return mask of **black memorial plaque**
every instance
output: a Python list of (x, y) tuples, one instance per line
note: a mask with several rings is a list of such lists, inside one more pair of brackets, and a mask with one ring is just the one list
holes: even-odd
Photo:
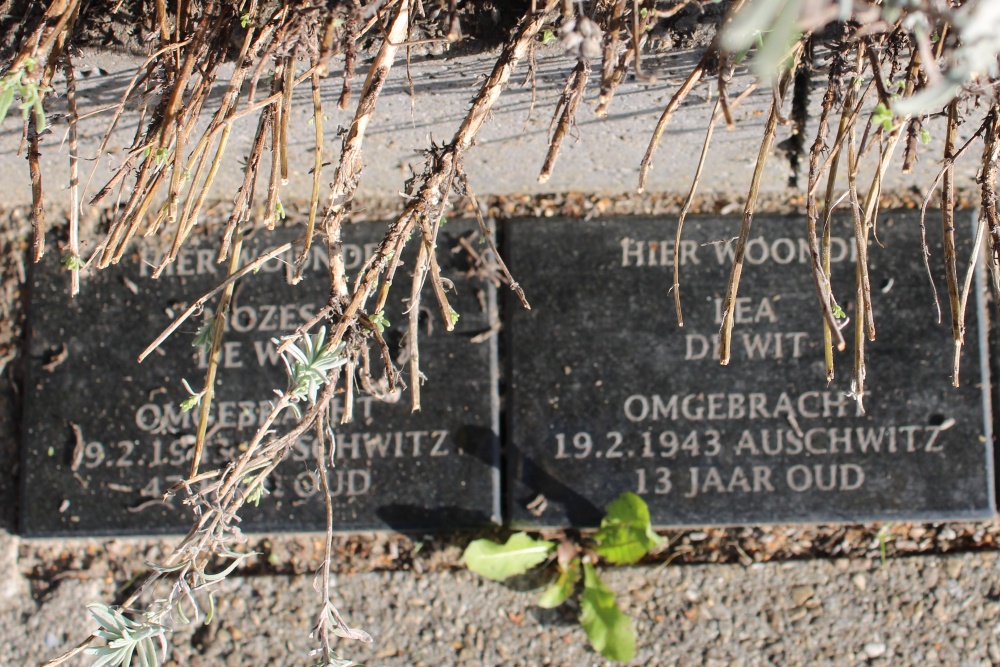
[[(854, 242), (849, 220), (834, 221), (831, 251), (834, 293), (845, 313), (848, 351), (836, 354), (836, 379), (827, 386), (821, 345), (822, 331), (808, 257), (804, 218), (755, 218), (736, 308), (730, 366), (719, 366), (717, 348), (722, 309), (740, 218), (698, 217), (687, 220), (679, 250), (674, 243), (676, 218), (589, 221), (520, 221), (507, 226), (509, 264), (533, 306), (526, 312), (512, 299), (508, 306), (509, 377), (507, 479), (509, 517), (516, 525), (596, 525), (607, 503), (627, 489), (646, 499), (656, 525), (726, 525), (751, 523), (969, 519), (993, 516), (994, 500), (988, 376), (981, 297), (969, 300), (960, 388), (951, 387), (951, 334), (946, 292), (939, 280), (946, 322), (938, 324), (919, 246), (918, 218), (911, 212), (884, 213), (869, 258), (877, 341), (866, 344), (868, 367), (863, 416), (851, 396), (855, 298)], [(684, 327), (678, 329), (671, 289), (674, 260), (680, 261)], [(941, 273), (940, 231), (929, 231), (934, 273)]]
[[(191, 318), (156, 352), (139, 365), (135, 357), (189, 304), (223, 280), (226, 264), (216, 264), (214, 243), (189, 245), (162, 277), (152, 281), (148, 264), (133, 255), (118, 266), (85, 277), (80, 297), (68, 297), (68, 276), (52, 252), (33, 272), (29, 311), (29, 360), (23, 430), (21, 527), (26, 536), (177, 532), (189, 529), (191, 514), (179, 493), (170, 507), (158, 501), (163, 491), (189, 472), (199, 409), (183, 412), (179, 405), (187, 397), (182, 378), (199, 390), (204, 381), (205, 353), (191, 343), (205, 316)], [(453, 528), (499, 520), (498, 421), (496, 336), (478, 344), (470, 339), (490, 329), (496, 317), (493, 287), (466, 275), (461, 254), (450, 252), (470, 227), (455, 221), (442, 229), (438, 250), (444, 276), (456, 285), (449, 299), (460, 317), (453, 333), (447, 333), (435, 309), (421, 315), (422, 412), (411, 413), (408, 391), (386, 403), (362, 394), (355, 399), (353, 423), (336, 426), (337, 453), (329, 477), (337, 530)], [(291, 253), (272, 261), (237, 285), (226, 332), (202, 471), (226, 465), (251, 438), (275, 399), (274, 389), (285, 390), (288, 378), (271, 339), (289, 334), (326, 303), (329, 285), (325, 243), (317, 239), (302, 283), (287, 285)], [(245, 506), (244, 530), (324, 530), (325, 508), (312, 460), (313, 432), (302, 437), (278, 469), (258, 507)], [(387, 305), (385, 337), (395, 359), (407, 325), (402, 296), (409, 296), (408, 280), (416, 249), (408, 250), (396, 275), (399, 286)], [(345, 228), (345, 261), (352, 281), (384, 232), (384, 225), (365, 224)], [(294, 238), (291, 229), (249, 237), (243, 246), (246, 259)], [(293, 412), (286, 410), (280, 426), (290, 428)], [(405, 383), (412, 383), (406, 363), (399, 363)], [(372, 352), (372, 368), (383, 368), (376, 352)], [(335, 398), (335, 413), (343, 409), (342, 394)], [(81, 429), (80, 451), (71, 424)], [(424, 303), (436, 307), (428, 286)]]

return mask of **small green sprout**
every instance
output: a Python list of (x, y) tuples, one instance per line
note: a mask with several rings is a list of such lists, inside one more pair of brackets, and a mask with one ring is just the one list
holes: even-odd
[[(594, 649), (605, 657), (615, 661), (628, 662), (634, 657), (636, 636), (632, 621), (618, 606), (615, 594), (599, 577), (591, 555), (580, 556), (560, 553), (569, 543), (560, 546), (554, 541), (534, 539), (523, 531), (514, 534), (503, 544), (487, 539), (473, 540), (463, 553), (463, 561), (470, 570), (491, 580), (500, 581), (525, 574), (534, 568), (542, 567), (554, 557), (560, 574), (541, 595), (539, 606), (551, 609), (561, 604), (578, 591), (581, 578), (583, 585), (579, 597), (580, 614), (579, 621)], [(637, 562), (651, 550), (663, 544), (665, 540), (652, 530), (648, 506), (638, 495), (625, 491), (609, 505), (600, 529), (593, 537), (596, 552), (612, 564), (629, 564)], [(577, 546), (568, 550), (579, 554)]]
[(555, 41), (556, 41), (557, 37), (552, 30), (547, 29), (543, 31), (542, 40), (541, 40), (543, 45), (547, 45)]
[(66, 270), (74, 271), (82, 268), (83, 264), (80, 256), (75, 254), (67, 254), (61, 258), (61, 262)]
[[(343, 353), (345, 346), (342, 342), (335, 349), (326, 349), (325, 343), (326, 329), (322, 327), (315, 335), (305, 334), (301, 346), (291, 345), (282, 356), (289, 378), (288, 386), (285, 393), (275, 390), (280, 397), (290, 399), (288, 406), (298, 416), (302, 415), (296, 404), (306, 399), (310, 404), (315, 403), (318, 390), (327, 381), (326, 372), (347, 363), (347, 358)], [(274, 339), (275, 345), (281, 342)]]
[(280, 199), (277, 199), (275, 205), (275, 213), (278, 219), (283, 220), (286, 218), (286, 213), (282, 203)]
[(881, 125), (885, 131), (890, 132), (893, 126), (893, 115), (890, 109), (883, 103), (879, 103), (875, 108), (872, 114), (871, 121), (874, 125)]
[(391, 326), (390, 322), (386, 319), (384, 310), (381, 310), (370, 317), (370, 320), (380, 334), (383, 333), (386, 327)]
[(162, 166), (166, 164), (169, 158), (170, 152), (169, 148), (157, 148), (155, 156), (155, 162), (157, 166)]
[(205, 392), (195, 392), (187, 381), (182, 378), (182, 383), (189, 394), (189, 397), (181, 402), (180, 405), (182, 412), (187, 412), (198, 406)]
[(931, 139), (931, 134), (925, 128), (921, 127), (919, 131), (919, 139), (921, 143), (925, 145), (930, 143)]
[(50, 87), (40, 86), (33, 81), (24, 79), (24, 73), (33, 71), (37, 63), (32, 57), (24, 60), (24, 67), (14, 72), (9, 72), (0, 79), (0, 124), (4, 120), (17, 95), (22, 99), (18, 107), (21, 111), (23, 117), (26, 122), (33, 111), (34, 114), (36, 131), (40, 133), (46, 129), (47, 123), (42, 102), (43, 93), (51, 91)]
[[(270, 493), (264, 486), (262, 483), (255, 486), (247, 497), (247, 502), (253, 503), (255, 507), (259, 506), (259, 503), (263, 495), (269, 495)], [(255, 479), (252, 475), (244, 478), (243, 483), (247, 485), (252, 485)]]
[(242, 29), (246, 29), (249, 24), (251, 20), (251, 15), (248, 11), (240, 16), (240, 22)]
[(839, 304), (834, 304), (832, 310), (833, 315), (836, 319), (841, 320), (846, 318), (846, 314)]
[(208, 350), (212, 345), (214, 339), (215, 329), (215, 317), (208, 317), (199, 329), (194, 338), (192, 344), (193, 347), (202, 347)]
[(449, 320), (452, 327), (456, 325), (460, 317), (460, 313), (452, 309), (449, 314)]

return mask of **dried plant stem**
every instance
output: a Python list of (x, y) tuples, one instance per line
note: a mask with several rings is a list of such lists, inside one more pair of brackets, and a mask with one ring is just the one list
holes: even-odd
[(313, 118), (315, 135), (313, 179), (308, 218), (303, 248), (296, 265), (293, 283), (300, 282), (312, 244), (318, 211), (323, 162), (323, 115), (320, 91), (320, 73), (314, 66), (311, 81), (313, 108)]
[[(385, 39), (374, 59), (368, 73), (353, 121), (343, 140), (340, 159), (329, 196), (327, 209), (323, 222), (330, 252), (330, 270), (336, 298), (343, 299), (347, 297), (347, 283), (341, 243), (341, 230), (342, 222), (360, 182), (363, 165), (362, 150), (365, 133), (374, 113), (378, 97), (389, 75), (398, 51), (398, 44), (405, 40), (408, 29), (410, 10), (409, 0), (401, 0), (398, 4), (398, 11)], [(345, 70), (345, 95), (349, 95), (348, 78)], [(346, 100), (342, 96), (341, 105)]]
[(27, 156), (32, 194), (31, 220), (33, 231), (32, 260), (37, 263), (43, 256), (45, 247), (45, 214), (43, 200), (42, 176), (39, 162), (40, 156), (38, 135), (34, 121), (30, 118), (27, 122), (28, 151)]
[[(235, 281), (229, 283), (223, 290), (213, 320), (213, 336), (208, 356), (208, 367), (200, 405), (199, 418), (196, 439), (189, 478), (197, 476), (205, 443), (211, 406), (214, 395), (215, 383), (230, 306), (235, 286)], [(227, 275), (231, 276), (238, 271), (243, 239), (242, 232), (238, 230), (234, 242)]]
[[(675, 236), (675, 250), (680, 248), (684, 222), (691, 206), (704, 168), (715, 127), (722, 108), (721, 96), (717, 99), (710, 118), (699, 159), (688, 194), (680, 211)], [(672, 288), (678, 327), (683, 327), (684, 323), (680, 290), (680, 261), (675, 258), (673, 270), (673, 283)]]
[(357, 60), (356, 42), (359, 35), (359, 22), (360, 18), (357, 12), (352, 12), (348, 18), (345, 26), (347, 34), (347, 38), (345, 41), (345, 58), (343, 72), (343, 88), (338, 103), (338, 107), (343, 110), (347, 108), (350, 102), (351, 91), (355, 68)]
[[(854, 354), (852, 394), (857, 402), (859, 410), (864, 414), (864, 402), (866, 373), (865, 356), (865, 319), (864, 304), (865, 296), (863, 282), (861, 253), (859, 252), (856, 262), (856, 282)], [(856, 241), (859, 246), (866, 244), (863, 217), (858, 191), (857, 182), (858, 164), (856, 142), (856, 134), (852, 125), (848, 133), (848, 183), (851, 211)]]
[(987, 118), (987, 129), (983, 154), (983, 170), (981, 176), (981, 214), (987, 227), (988, 252), (987, 263), (991, 276), (990, 282), (998, 315), (1000, 317), (1000, 216), (998, 218), (996, 186), (1000, 164), (1000, 103), (993, 103)]
[(249, 262), (218, 285), (210, 291), (198, 299), (170, 324), (137, 358), (140, 363), (147, 357), (185, 321), (192, 315), (201, 310), (212, 297), (243, 276), (257, 270), (265, 263), (291, 249), (300, 239), (276, 247), (262, 254), (254, 260)]
[[(675, 249), (680, 247), (684, 223), (694, 199), (707, 158), (715, 126), (720, 119), (725, 116), (723, 97), (721, 93), (710, 118), (699, 160), (689, 191), (680, 211), (675, 237)], [(674, 295), (675, 309), (679, 328), (684, 326), (680, 290), (680, 263), (675, 260), (673, 271), (673, 284), (671, 288)], [(757, 88), (757, 83), (753, 83), (728, 106), (732, 109), (737, 106)]]
[[(846, 344), (839, 329), (837, 320), (833, 312), (833, 300), (829, 274), (823, 265), (817, 229), (819, 214), (815, 195), (807, 195), (806, 205), (808, 246), (814, 284), (820, 304), (823, 320), (825, 324), (823, 331), (825, 341), (829, 337), (827, 344), (834, 343), (839, 351), (844, 351)], [(822, 174), (818, 169), (820, 155), (825, 147), (825, 140), (828, 128), (829, 115), (834, 103), (836, 92), (840, 85), (840, 75), (836, 68), (832, 68), (828, 85), (823, 99), (816, 137), (810, 151), (809, 162), (808, 191), (812, 193), (814, 184), (820, 181)], [(832, 364), (828, 367), (828, 378), (832, 368)]]
[(555, 128), (549, 143), (549, 148), (541, 171), (537, 179), (538, 183), (547, 183), (555, 166), (564, 139), (575, 119), (578, 106), (584, 95), (586, 85), (591, 69), (589, 62), (581, 59), (577, 64), (567, 81), (562, 94), (556, 106), (553, 117)]
[[(331, 569), (333, 554), (333, 497), (330, 490), (326, 460), (327, 455), (326, 451), (325, 436), (326, 428), (324, 412), (320, 412), (316, 421), (317, 447), (317, 462), (321, 487), (324, 496), (325, 522), (326, 533), (324, 544), (324, 560), (322, 566), (322, 582), (323, 612), (325, 621), (326, 605), (330, 604), (331, 574)], [(332, 663), (333, 653), (325, 623), (321, 628), (320, 637), (324, 653), (324, 664)], [(347, 377), (349, 381), (354, 374), (349, 372)]]
[(644, 193), (648, 173), (652, 166), (652, 159), (674, 113), (687, 96), (703, 78), (708, 63), (714, 52), (711, 48), (705, 54), (671, 98), (661, 115), (655, 127), (650, 142), (640, 165), (640, 172), (637, 193)]
[(463, 169), (459, 167), (456, 173), (466, 197), (468, 196), (476, 217), (481, 233), (492, 253), (511, 290), (517, 295), (523, 307), (527, 310), (532, 310), (522, 288), (514, 279), (495, 244), (492, 232), (487, 226), (475, 194)]
[[(829, 169), (824, 197), (821, 255), (822, 269), (828, 280), (831, 275), (831, 248), (833, 204), (841, 153), (838, 149), (842, 146), (848, 133), (852, 131), (852, 120), (860, 107), (855, 108), (856, 89), (852, 86), (845, 97), (836, 139), (835, 154), (829, 162)], [(833, 349), (833, 330), (839, 330), (839, 325), (831, 326), (828, 320), (823, 318), (823, 329), (824, 362), (827, 382), (832, 382), (835, 375)], [(810, 183), (808, 198), (813, 196), (813, 188)], [(819, 173), (823, 174), (822, 167)]]
[[(698, 63), (669, 101), (655, 126), (654, 131), (641, 163), (637, 192), (642, 193), (645, 189), (647, 177), (652, 165), (652, 159), (674, 113), (686, 97), (703, 78), (711, 62), (718, 50), (717, 39), (706, 50)], [(728, 16), (731, 17), (740, 10), (746, 0), (736, 0), (730, 8)], [(638, 60), (636, 66), (637, 71), (639, 65)]]
[(723, 305), (723, 319), (720, 335), (720, 364), (728, 365), (731, 358), (731, 344), (735, 305), (742, 271), (745, 253), (765, 165), (775, 134), (783, 96), (791, 77), (789, 73), (795, 70), (801, 49), (797, 49), (791, 67), (784, 71), (773, 95), (770, 110), (764, 128), (764, 134), (753, 174), (735, 251), (732, 268)]
[[(868, 270), (868, 232), (875, 225), (883, 179), (900, 137), (909, 117), (905, 117), (894, 125), (881, 152), (879, 161), (863, 206), (860, 227), (856, 232), (858, 272), (862, 299), (858, 303), (858, 319), (862, 321), (869, 340), (874, 341), (876, 334), (871, 298), (870, 280)], [(905, 81), (905, 93), (908, 97), (912, 93), (920, 62), (919, 52), (915, 52), (911, 57)], [(873, 63), (873, 67), (877, 69), (877, 64)]]
[(67, 56), (64, 66), (67, 90), (66, 96), (69, 126), (69, 157), (70, 173), (69, 250), (71, 258), (70, 272), (71, 282), (71, 296), (76, 297), (80, 291), (80, 268), (79, 226), (80, 220), (78, 127), (78, 115), (76, 95), (75, 75), (71, 58)]
[(947, 127), (944, 151), (944, 159), (949, 163), (945, 169), (942, 185), (942, 222), (945, 274), (951, 311), (951, 322), (954, 352), (953, 357), (952, 384), (956, 387), (960, 386), (960, 363), (961, 351), (964, 340), (964, 314), (959, 290), (954, 218), (955, 199), (954, 190), (954, 157), (958, 119), (957, 101), (953, 101), (947, 108)]
[(607, 14), (604, 22), (605, 26), (600, 86), (598, 100), (595, 110), (595, 116), (602, 117), (606, 116), (608, 108), (625, 69), (636, 51), (632, 49), (626, 49), (619, 57), (620, 34), (623, 22), (622, 18), (625, 8), (625, 0), (609, 0), (601, 4), (607, 9)]
[(411, 290), (408, 308), (408, 320), (407, 351), (409, 359), (410, 375), (411, 411), (416, 412), (421, 410), (421, 375), (419, 363), (419, 338), (420, 294), (429, 266), (427, 259), (428, 251), (428, 244), (421, 243), (418, 252), (416, 267), (411, 286)]

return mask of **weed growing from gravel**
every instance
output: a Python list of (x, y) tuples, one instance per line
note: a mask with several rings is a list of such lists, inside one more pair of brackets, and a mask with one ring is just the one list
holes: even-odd
[(593, 544), (583, 546), (565, 539), (559, 544), (553, 541), (536, 539), (523, 532), (515, 533), (503, 544), (486, 539), (475, 540), (464, 550), (463, 559), (470, 570), (487, 578), (498, 581), (521, 575), (546, 562), (555, 552), (558, 575), (540, 596), (538, 603), (542, 608), (554, 608), (564, 603), (576, 590), (582, 578), (583, 588), (579, 598), (581, 611), (579, 620), (593, 648), (604, 656), (612, 660), (627, 662), (634, 658), (636, 637), (631, 619), (617, 606), (614, 592), (601, 580), (593, 564), (601, 558), (615, 565), (633, 564), (663, 542), (663, 538), (652, 530), (648, 507), (640, 497), (630, 492), (624, 492), (608, 506), (600, 528), (593, 536)]

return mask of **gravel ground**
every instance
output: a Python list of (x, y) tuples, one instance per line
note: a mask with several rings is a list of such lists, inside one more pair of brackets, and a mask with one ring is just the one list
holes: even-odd
[[(633, 664), (731, 666), (786, 665), (928, 665), (983, 666), (1000, 664), (1000, 564), (994, 551), (889, 559), (828, 559), (724, 565), (630, 567), (606, 572), (606, 582), (618, 593), (621, 606), (636, 619), (640, 646)], [(374, 644), (344, 646), (345, 655), (375, 665), (600, 665), (608, 663), (590, 650), (576, 621), (577, 609), (569, 604), (552, 611), (533, 606), (537, 592), (515, 590), (457, 569), (424, 572), (382, 571), (340, 576), (334, 599), (347, 620), (373, 634)], [(168, 665), (306, 665), (317, 600), (312, 575), (268, 576), (233, 577), (224, 584), (215, 622), (209, 626), (182, 625), (171, 635)], [(30, 665), (70, 647), (90, 630), (83, 604), (113, 597), (119, 584), (103, 557), (94, 558), (89, 568), (62, 577), (42, 590), (23, 576), (17, 567), (18, 539), (5, 535), (0, 552), (4, 574), (0, 586), (0, 666)]]

